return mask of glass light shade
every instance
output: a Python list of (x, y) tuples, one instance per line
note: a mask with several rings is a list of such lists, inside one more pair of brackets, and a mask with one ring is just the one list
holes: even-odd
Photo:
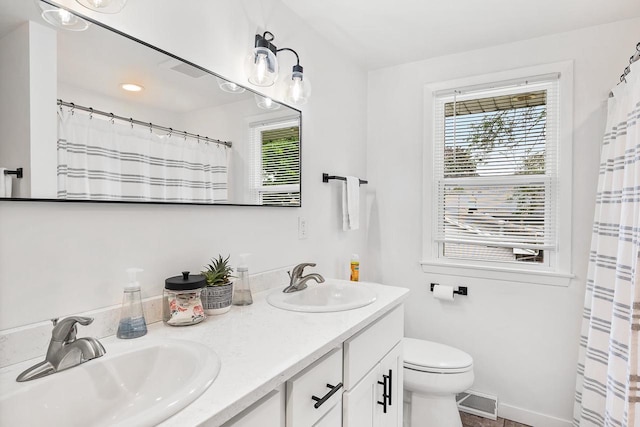
[(225, 92), (232, 93), (241, 93), (245, 92), (245, 88), (242, 87), (230, 81), (228, 81), (224, 79), (216, 77), (218, 85), (221, 90)]
[(70, 31), (84, 31), (89, 27), (89, 23), (85, 20), (64, 9), (53, 6), (42, 2), (37, 2), (42, 10), (41, 16), (48, 23), (58, 28)]
[(257, 86), (266, 87), (273, 85), (277, 79), (279, 69), (276, 55), (266, 47), (256, 47), (253, 51), (247, 58), (245, 64), (245, 70), (249, 82)]
[(269, 110), (276, 110), (280, 108), (280, 104), (275, 102), (270, 98), (266, 97), (256, 94), (255, 96), (255, 100), (258, 107), (262, 109)]
[(76, 0), (76, 2), (87, 8), (97, 12), (111, 14), (120, 12), (124, 8), (126, 4), (127, 0)]
[(285, 92), (285, 101), (294, 105), (302, 105), (306, 103), (311, 93), (311, 84), (309, 81), (308, 77), (304, 77), (302, 72), (294, 71), (284, 79), (284, 84), (286, 85)]

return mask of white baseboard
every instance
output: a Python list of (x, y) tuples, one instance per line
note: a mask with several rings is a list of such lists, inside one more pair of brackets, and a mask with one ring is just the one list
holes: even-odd
[(514, 421), (535, 427), (572, 427), (572, 421), (562, 419), (528, 410), (499, 402), (498, 405), (498, 417)]

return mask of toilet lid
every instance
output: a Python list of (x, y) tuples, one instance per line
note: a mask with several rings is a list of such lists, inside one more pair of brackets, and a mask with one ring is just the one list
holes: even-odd
[(465, 372), (471, 370), (473, 363), (472, 357), (468, 354), (458, 349), (443, 344), (422, 340), (410, 338), (403, 338), (404, 366), (411, 369), (427, 372), (446, 373), (454, 373)]

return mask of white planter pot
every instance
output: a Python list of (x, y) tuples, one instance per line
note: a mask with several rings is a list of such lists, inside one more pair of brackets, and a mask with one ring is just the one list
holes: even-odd
[(202, 289), (201, 298), (205, 314), (210, 315), (216, 315), (223, 314), (229, 311), (231, 307), (233, 290), (233, 283), (229, 282), (228, 284), (220, 286), (207, 286)]

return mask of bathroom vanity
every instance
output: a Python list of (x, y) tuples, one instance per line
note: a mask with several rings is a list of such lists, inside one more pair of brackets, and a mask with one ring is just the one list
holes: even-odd
[[(375, 301), (359, 308), (332, 312), (297, 312), (275, 307), (267, 302), (267, 297), (281, 291), (281, 287), (254, 294), (254, 304), (242, 307), (235, 306), (224, 316), (209, 316), (204, 322), (189, 327), (170, 327), (158, 321), (149, 325), (147, 336), (129, 340), (118, 339), (113, 335), (99, 339), (106, 350), (105, 356), (48, 376), (21, 383), (14, 381), (19, 373), (42, 360), (45, 343), (51, 336), (51, 325), (44, 324), (12, 331), (4, 336), (4, 342), (16, 352), (27, 343), (41, 342), (27, 360), (0, 369), (0, 424), (9, 424), (16, 420), (31, 420), (35, 426), (45, 420), (53, 425), (135, 426), (223, 426), (227, 427), (338, 426), (402, 426), (402, 370), (403, 302), (408, 293), (407, 289), (376, 284), (328, 280), (323, 289), (346, 287), (375, 293)], [(54, 399), (48, 390), (72, 390), (63, 401)], [(336, 291), (332, 298), (320, 304), (325, 308), (346, 294)], [(93, 335), (88, 327), (80, 327), (77, 336)], [(313, 300), (314, 288), (310, 287), (298, 293), (308, 292), (306, 301)], [(73, 405), (75, 413), (71, 419), (64, 407)]]
[(285, 383), (227, 423), (224, 427), (293, 426), (312, 426), (321, 427), (348, 426), (353, 427), (402, 426), (402, 375), (403, 371), (401, 341), (403, 334), (403, 308), (400, 304), (330, 351), (320, 359), (289, 379)]
[[(328, 313), (301, 313), (279, 309), (267, 304), (266, 297), (272, 290), (256, 294), (254, 305), (246, 307), (236, 307), (226, 316), (210, 318), (200, 326), (184, 328), (186, 334), (200, 335), (219, 354), (222, 366), (219, 376), (210, 388), (192, 404), (164, 422), (162, 426), (194, 425), (235, 427), (330, 426), (402, 426), (402, 361), (401, 342), (404, 318), (402, 302), (408, 293), (407, 289), (366, 283), (353, 283), (353, 286), (367, 286), (375, 290), (378, 298), (372, 304), (353, 310)], [(163, 327), (158, 330), (152, 327), (150, 333), (171, 336), (184, 331)]]

